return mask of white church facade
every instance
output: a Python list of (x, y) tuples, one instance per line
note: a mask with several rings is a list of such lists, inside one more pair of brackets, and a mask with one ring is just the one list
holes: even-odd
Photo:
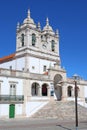
[[(39, 23), (36, 25), (30, 15), (30, 11), (28, 9), (28, 14), (26, 20), (25, 18), (22, 25), (18, 23), (17, 27), (16, 40), (16, 52), (13, 54), (0, 58), (0, 118), (10, 118), (25, 117), (29, 117), (39, 109), (46, 104), (51, 100), (65, 101), (74, 100), (75, 96), (74, 81), (72, 78), (67, 78), (66, 70), (61, 67), (61, 62), (59, 50), (59, 34), (57, 30), (55, 33), (49, 23), (49, 19), (47, 17), (45, 26), (42, 31)], [(80, 79), (79, 83), (78, 84), (78, 100), (83, 106), (85, 103), (85, 98), (87, 94), (86, 92), (87, 82), (87, 81)]]

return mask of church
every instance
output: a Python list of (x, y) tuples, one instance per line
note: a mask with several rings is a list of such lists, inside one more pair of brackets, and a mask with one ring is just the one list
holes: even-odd
[[(46, 20), (46, 25), (41, 29), (40, 23), (36, 24), (35, 23), (30, 14), (30, 10), (28, 10), (27, 16), (24, 20), (22, 24), (17, 23), (16, 36), (16, 49), (15, 53), (4, 57), (0, 58), (0, 118), (14, 118), (25, 117), (29, 117), (33, 114), (40, 109), (51, 100), (63, 101), (67, 101), (67, 102), (75, 99), (75, 86), (74, 79), (72, 78), (67, 78), (66, 70), (65, 69), (61, 67), (61, 62), (59, 50), (59, 34), (57, 29), (54, 33), (54, 31), (52, 27), (50, 25), (48, 17)], [(78, 98), (78, 102), (83, 105), (85, 104), (87, 82), (86, 80), (80, 79), (78, 83), (78, 88), (77, 92)]]

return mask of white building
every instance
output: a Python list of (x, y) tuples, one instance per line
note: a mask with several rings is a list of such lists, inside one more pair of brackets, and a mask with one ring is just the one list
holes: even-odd
[[(28, 117), (30, 116), (43, 106), (48, 102), (51, 100), (61, 100), (63, 101), (74, 100), (74, 85), (75, 87), (74, 82), (72, 78), (67, 78), (65, 69), (61, 68), (61, 64), (59, 50), (59, 36), (58, 31), (54, 32), (52, 28), (49, 24), (49, 21), (47, 17), (46, 22), (46, 24), (42, 31), (39, 23), (36, 25), (30, 15), (30, 11), (28, 9), (28, 15), (21, 25), (18, 23), (17, 27), (16, 44), (16, 50), (15, 54), (12, 54), (8, 56), (1, 58), (0, 59), (0, 118), (7, 118)], [(83, 80), (80, 80), (78, 84), (78, 99), (80, 103), (84, 104), (85, 102), (85, 97), (87, 94), (85, 91), (85, 87), (87, 86), (87, 81)]]

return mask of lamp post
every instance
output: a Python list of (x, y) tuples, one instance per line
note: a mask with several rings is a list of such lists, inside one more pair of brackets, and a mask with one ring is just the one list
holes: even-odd
[(73, 77), (75, 84), (75, 120), (76, 126), (76, 130), (78, 130), (78, 112), (77, 99), (77, 95), (78, 97), (77, 93), (77, 89), (78, 89), (77, 85), (77, 81), (80, 79), (78, 75), (75, 74)]

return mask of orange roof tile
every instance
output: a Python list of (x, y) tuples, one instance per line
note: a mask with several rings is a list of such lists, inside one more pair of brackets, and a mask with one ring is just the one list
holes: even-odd
[(15, 53), (7, 56), (3, 56), (5, 57), (0, 58), (0, 63), (7, 61), (11, 59), (15, 56)]

